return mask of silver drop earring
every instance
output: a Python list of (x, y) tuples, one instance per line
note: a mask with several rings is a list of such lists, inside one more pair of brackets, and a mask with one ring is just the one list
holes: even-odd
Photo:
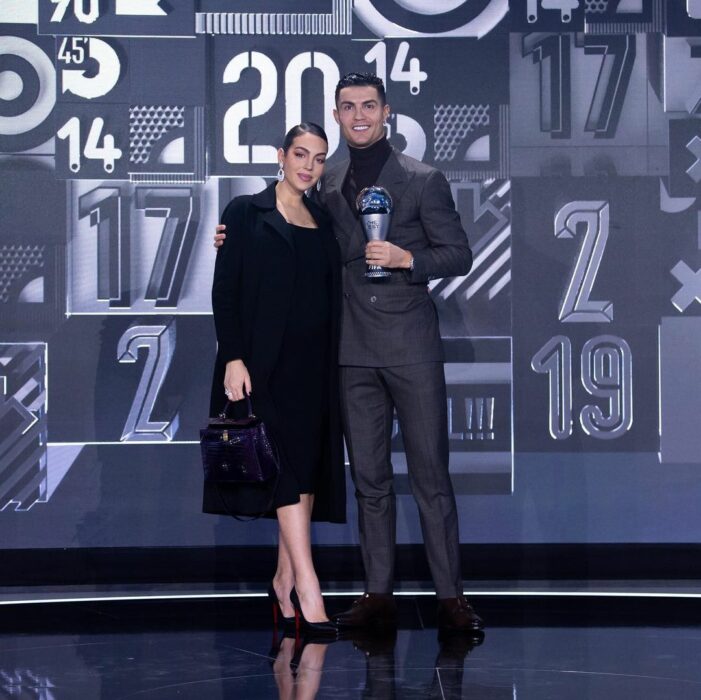
[(283, 168), (282, 163), (279, 163), (279, 169), (277, 174), (277, 178), (279, 182), (282, 182), (285, 178), (285, 174)]
[(316, 190), (319, 192), (321, 189), (321, 178), (317, 181), (316, 186)]

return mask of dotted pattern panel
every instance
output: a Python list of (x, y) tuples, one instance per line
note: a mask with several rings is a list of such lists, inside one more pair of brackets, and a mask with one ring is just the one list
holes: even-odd
[(31, 268), (44, 268), (44, 256), (45, 246), (39, 245), (5, 244), (0, 247), (0, 302), (7, 303), (10, 299), (10, 288), (15, 281), (22, 278)]
[(185, 108), (180, 106), (141, 106), (137, 105), (130, 107), (129, 129), (130, 133), (130, 162), (138, 164), (142, 164), (148, 162), (153, 145), (164, 135), (175, 128), (183, 128), (185, 124)]
[(482, 126), (488, 126), (490, 122), (489, 105), (438, 105), (434, 107), (434, 156), (436, 161), (450, 161), (454, 159), (459, 145), (468, 133)]

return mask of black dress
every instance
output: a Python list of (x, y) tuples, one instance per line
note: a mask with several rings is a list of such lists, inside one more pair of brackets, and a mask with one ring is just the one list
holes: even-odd
[[(254, 413), (264, 421), (271, 435), (280, 443), (283, 476), (271, 508), (270, 490), (238, 485), (227, 489), (205, 481), (203, 491), (203, 512), (217, 514), (238, 513), (259, 514), (264, 511), (275, 518), (275, 507), (298, 502), (300, 493), (315, 493), (312, 520), (339, 523), (346, 522), (345, 477), (338, 380), (338, 349), (341, 308), (341, 254), (327, 213), (311, 200), (302, 200), (319, 227), (312, 229), (289, 226), (276, 208), (276, 182), (254, 195), (240, 195), (227, 204), (221, 220), (230, 235), (217, 253), (212, 290), (212, 304), (217, 343), (217, 351), (210, 397), (210, 417), (218, 414), (224, 400), (223, 386), (227, 362), (241, 358), (250, 374), (253, 389), (251, 397)], [(243, 417), (235, 414), (238, 401), (232, 408), (231, 417)], [(246, 406), (239, 407), (245, 416)]]
[(286, 224), (294, 242), (295, 258), (295, 281), (290, 304), (288, 318), (277, 362), (270, 379), (269, 388), (280, 421), (274, 436), (281, 454), (282, 469), (274, 503), (275, 507), (298, 503), (300, 493), (315, 493), (320, 476), (325, 437), (328, 431), (328, 388), (330, 301), (330, 264), (320, 236), (329, 235), (329, 231)]

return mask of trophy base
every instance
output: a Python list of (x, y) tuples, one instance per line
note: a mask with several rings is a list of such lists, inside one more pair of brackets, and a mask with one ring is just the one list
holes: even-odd
[(366, 277), (372, 279), (381, 279), (386, 278), (391, 276), (391, 272), (385, 269), (380, 266), (369, 265), (365, 274)]

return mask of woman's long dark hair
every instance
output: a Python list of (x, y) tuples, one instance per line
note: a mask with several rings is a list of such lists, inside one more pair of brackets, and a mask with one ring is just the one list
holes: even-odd
[(310, 133), (320, 138), (328, 145), (328, 138), (323, 128), (317, 124), (312, 122), (302, 122), (289, 130), (283, 139), (282, 150), (286, 153), (297, 136), (307, 133)]

